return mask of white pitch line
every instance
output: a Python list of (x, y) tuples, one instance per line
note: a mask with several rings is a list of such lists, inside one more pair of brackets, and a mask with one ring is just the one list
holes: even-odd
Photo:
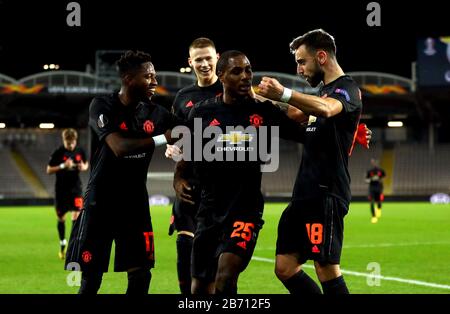
[[(372, 279), (378, 279), (390, 281), (394, 281), (404, 283), (415, 285), (437, 288), (450, 290), (450, 285), (446, 285), (426, 282), (422, 281), (393, 277), (377, 275), (370, 274), (359, 272), (352, 271), (341, 269), (341, 272), (344, 274), (362, 277), (369, 277)], [(252, 259), (258, 261), (273, 263), (275, 263), (274, 259), (265, 258), (261, 257), (253, 256)], [(305, 264), (301, 267), (310, 268), (314, 269), (314, 266)]]
[[(379, 248), (386, 247), (407, 246), (411, 246), (432, 245), (450, 245), (450, 242), (446, 241), (448, 242), (419, 242), (397, 243), (383, 243), (369, 244), (365, 244), (345, 245), (344, 243), (343, 249), (356, 248)], [(256, 247), (255, 251), (256, 250), (275, 250), (275, 247), (269, 247), (271, 248), (263, 247)]]

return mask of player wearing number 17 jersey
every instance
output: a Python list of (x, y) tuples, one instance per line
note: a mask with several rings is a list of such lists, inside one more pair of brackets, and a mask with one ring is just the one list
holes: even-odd
[(154, 266), (155, 257), (154, 252), (153, 232), (146, 186), (148, 167), (156, 146), (162, 137), (169, 138), (168, 132), (176, 123), (174, 117), (163, 107), (150, 101), (157, 88), (156, 73), (149, 54), (141, 52), (127, 51), (117, 62), (121, 79), (121, 88), (119, 92), (106, 96), (95, 97), (91, 103), (89, 111), (89, 125), (91, 133), (91, 161), (92, 167), (84, 202), (84, 207), (73, 229), (67, 252), (67, 270), (77, 264), (83, 273), (79, 294), (95, 294), (100, 287), (103, 273), (108, 271), (112, 242), (115, 241), (115, 257), (114, 270), (118, 272), (127, 272), (128, 280), (127, 294), (147, 294), (151, 279), (150, 269)]

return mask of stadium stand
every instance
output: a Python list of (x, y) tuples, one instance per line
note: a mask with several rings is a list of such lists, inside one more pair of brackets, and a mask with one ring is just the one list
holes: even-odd
[(262, 191), (265, 196), (291, 196), (292, 188), (296, 178), (301, 159), (302, 145), (286, 141), (281, 139), (280, 142), (280, 149), (279, 166), (277, 172), (268, 172), (263, 174), (262, 185)]
[(349, 160), (349, 171), (351, 179), (351, 189), (352, 195), (357, 196), (363, 196), (367, 195), (368, 191), (368, 185), (365, 180), (366, 173), (370, 166), (370, 159), (374, 158), (381, 161), (382, 155), (382, 147), (381, 143), (378, 143), (370, 145), (370, 150), (367, 150), (362, 147), (356, 144)]
[[(389, 196), (419, 196), (427, 197), (437, 192), (450, 193), (450, 145), (448, 115), (448, 93), (416, 89), (415, 80), (385, 73), (371, 72), (351, 72), (352, 77), (360, 84), (364, 103), (363, 120), (375, 132), (370, 150), (356, 146), (349, 161), (349, 171), (352, 179), (351, 188), (353, 196), (367, 197), (367, 184), (364, 179), (371, 158), (380, 159), (382, 167), (389, 166), (385, 186), (385, 194)], [(45, 168), (52, 151), (61, 144), (60, 133), (62, 127), (76, 127), (80, 132), (79, 144), (88, 152), (88, 106), (93, 96), (114, 90), (118, 85), (117, 81), (82, 72), (67, 71), (37, 73), (18, 80), (0, 73), (0, 122), (6, 122), (7, 128), (0, 130), (0, 198), (31, 198), (42, 197), (42, 193), (37, 193), (36, 179), (51, 198), (54, 193), (54, 177), (46, 174)], [(280, 140), (280, 166), (276, 172), (263, 174), (262, 190), (265, 195), (271, 197), (290, 197), (301, 159), (301, 145)], [(164, 146), (156, 150), (149, 168), (147, 186), (150, 195), (162, 194), (171, 197), (175, 196), (172, 186), (174, 162), (164, 157)], [(195, 76), (163, 71), (158, 73), (159, 88), (153, 101), (169, 108), (177, 90), (195, 81)], [(314, 94), (315, 90), (310, 88), (297, 76), (272, 72), (254, 72), (254, 83), (265, 75), (276, 77), (287, 86), (291, 86), (303, 92)], [(394, 130), (386, 127), (387, 121), (399, 119), (405, 122), (405, 128)], [(60, 129), (48, 130), (39, 130), (36, 125), (44, 121), (53, 121)], [(25, 176), (18, 160), (25, 162), (30, 170)], [(89, 176), (86, 172), (81, 174), (84, 189)], [(29, 176), (30, 171), (35, 176), (34, 185)]]
[(450, 193), (450, 144), (445, 144), (437, 145), (433, 150), (429, 150), (427, 146), (423, 144), (413, 144), (403, 143), (396, 146), (395, 150), (394, 175), (394, 193), (398, 195), (406, 195), (431, 194), (440, 192), (445, 193)]
[(170, 159), (167, 159), (164, 154), (166, 148), (164, 144), (163, 146), (156, 148), (151, 161), (149, 168), (147, 179), (147, 188), (149, 195), (164, 195), (170, 197), (174, 197), (175, 193), (172, 185), (175, 162)]
[(19, 170), (16, 166), (10, 154), (10, 151), (3, 148), (0, 151), (0, 199), (7, 198), (18, 198), (33, 197), (33, 191), (30, 186), (26, 183), (20, 174)]
[[(31, 185), (21, 173), (12, 156), (13, 151), (21, 154), (51, 197), (54, 195), (54, 177), (46, 174), (45, 169), (49, 157), (53, 150), (61, 144), (60, 134), (62, 130), (43, 130), (35, 129), (15, 130), (9, 129), (0, 131), (0, 174), (0, 198), (31, 198), (36, 196)], [(406, 142), (393, 145), (393, 173), (388, 173), (392, 180), (392, 192), (387, 194), (404, 196), (421, 195), (429, 195), (440, 192), (450, 193), (450, 144), (437, 144), (432, 151), (425, 143), (410, 144)], [(301, 160), (302, 145), (280, 140), (280, 161), (278, 171), (264, 173), (262, 183), (263, 194), (269, 197), (289, 197), (294, 183)], [(375, 158), (383, 162), (383, 154), (386, 150), (381, 142), (374, 142), (369, 150), (356, 146), (349, 160), (349, 171), (352, 179), (351, 188), (353, 196), (367, 196), (367, 187), (365, 180), (365, 174), (370, 165), (370, 159)], [(155, 151), (149, 168), (147, 186), (150, 195), (162, 194), (173, 198), (174, 194), (172, 185), (174, 162), (164, 157), (164, 147), (159, 147)], [(79, 130), (80, 135), (79, 144), (88, 151), (88, 130)], [(88, 179), (88, 172), (80, 175), (85, 189)]]
[[(1, 136), (3, 144), (1, 159), (0, 160), (3, 167), (10, 171), (18, 170), (11, 174), (11, 180), (20, 182), (20, 184), (29, 188), (25, 191), (23, 191), (17, 196), (13, 189), (5, 190), (4, 197), (34, 197), (33, 189), (30, 187), (31, 183), (23, 180), (18, 167), (9, 155), (13, 152), (18, 153), (25, 160), (35, 177), (44, 187), (47, 193), (50, 197), (54, 197), (54, 186), (55, 180), (54, 176), (46, 174), (46, 168), (50, 155), (58, 146), (62, 145), (61, 138), (61, 130), (19, 129), (8, 129), (1, 132)], [(87, 130), (81, 130), (79, 137), (79, 145), (87, 149)], [(1, 183), (0, 189), (3, 190), (5, 186), (8, 187), (9, 181), (4, 175), (2, 170)], [(80, 175), (84, 189), (87, 183), (88, 174), (85, 172)], [(21, 190), (19, 186), (17, 191)], [(8, 167), (4, 166), (8, 163)]]

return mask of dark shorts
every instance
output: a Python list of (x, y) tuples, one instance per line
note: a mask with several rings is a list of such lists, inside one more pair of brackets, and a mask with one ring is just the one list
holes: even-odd
[(95, 271), (108, 272), (108, 267), (113, 239), (115, 242), (115, 258), (114, 271), (119, 272), (137, 267), (150, 268), (154, 267), (154, 241), (152, 225), (148, 206), (137, 205), (129, 204), (121, 208), (117, 208), (118, 204), (107, 207), (90, 207), (83, 209), (73, 228), (67, 249), (66, 264), (66, 270), (73, 270), (73, 265), (68, 263), (78, 263), (81, 271)]
[(174, 202), (172, 210), (172, 215), (170, 223), (169, 231), (169, 235), (172, 235), (175, 230), (180, 231), (186, 231), (194, 233), (196, 228), (196, 216), (199, 206), (200, 194), (197, 189), (193, 184), (193, 198), (195, 203), (194, 205), (181, 201), (177, 198)]
[(369, 192), (369, 200), (371, 201), (380, 202), (384, 200), (384, 196), (381, 189), (370, 189)]
[(340, 258), (343, 244), (344, 218), (348, 211), (347, 205), (341, 200), (335, 197), (328, 195), (306, 200), (297, 200), (290, 203), (281, 216), (278, 228), (278, 235), (276, 247), (276, 255), (291, 254), (298, 255), (298, 259), (300, 264), (304, 263), (308, 260), (318, 261), (321, 265), (330, 264), (340, 264)]
[(78, 194), (61, 194), (57, 193), (55, 199), (55, 207), (57, 216), (60, 217), (64, 216), (67, 212), (72, 211), (79, 211), (82, 209), (83, 205), (83, 199), (82, 195)]
[(214, 281), (220, 254), (227, 252), (233, 253), (239, 256), (243, 259), (242, 271), (245, 269), (250, 261), (256, 245), (259, 233), (264, 223), (262, 219), (262, 212), (258, 211), (251, 215), (247, 213), (243, 214), (237, 214), (230, 217), (224, 222), (217, 222), (211, 223), (208, 218), (205, 219), (199, 218), (198, 227), (193, 242), (192, 265), (192, 276), (207, 282), (212, 282)]

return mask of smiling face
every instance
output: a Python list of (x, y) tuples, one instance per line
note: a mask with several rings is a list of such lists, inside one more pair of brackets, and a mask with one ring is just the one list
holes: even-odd
[[(297, 65), (297, 74), (305, 78), (312, 87), (316, 87), (324, 78), (324, 72), (321, 67), (318, 60), (319, 55), (324, 53), (324, 51), (318, 51), (315, 53), (313, 53), (307, 49), (305, 45), (301, 45), (295, 52), (295, 58)], [(323, 58), (323, 55), (319, 57)], [(326, 52), (325, 55), (326, 58)]]
[(128, 83), (128, 88), (134, 99), (141, 100), (146, 100), (150, 99), (155, 93), (156, 88), (158, 84), (156, 77), (156, 73), (153, 65), (150, 61), (142, 64), (140, 68), (132, 74), (129, 74)]
[(193, 69), (197, 77), (200, 86), (207, 86), (211, 85), (215, 82), (216, 78), (216, 67), (218, 59), (218, 55), (214, 47), (208, 46), (209, 47), (196, 48), (192, 48), (188, 51), (190, 56), (188, 60), (189, 64)]
[(229, 58), (227, 65), (223, 71), (218, 75), (222, 83), (224, 88), (224, 92), (235, 98), (238, 97), (248, 97), (251, 89), (252, 83), (253, 74), (250, 62), (245, 55), (240, 55), (233, 57)]

